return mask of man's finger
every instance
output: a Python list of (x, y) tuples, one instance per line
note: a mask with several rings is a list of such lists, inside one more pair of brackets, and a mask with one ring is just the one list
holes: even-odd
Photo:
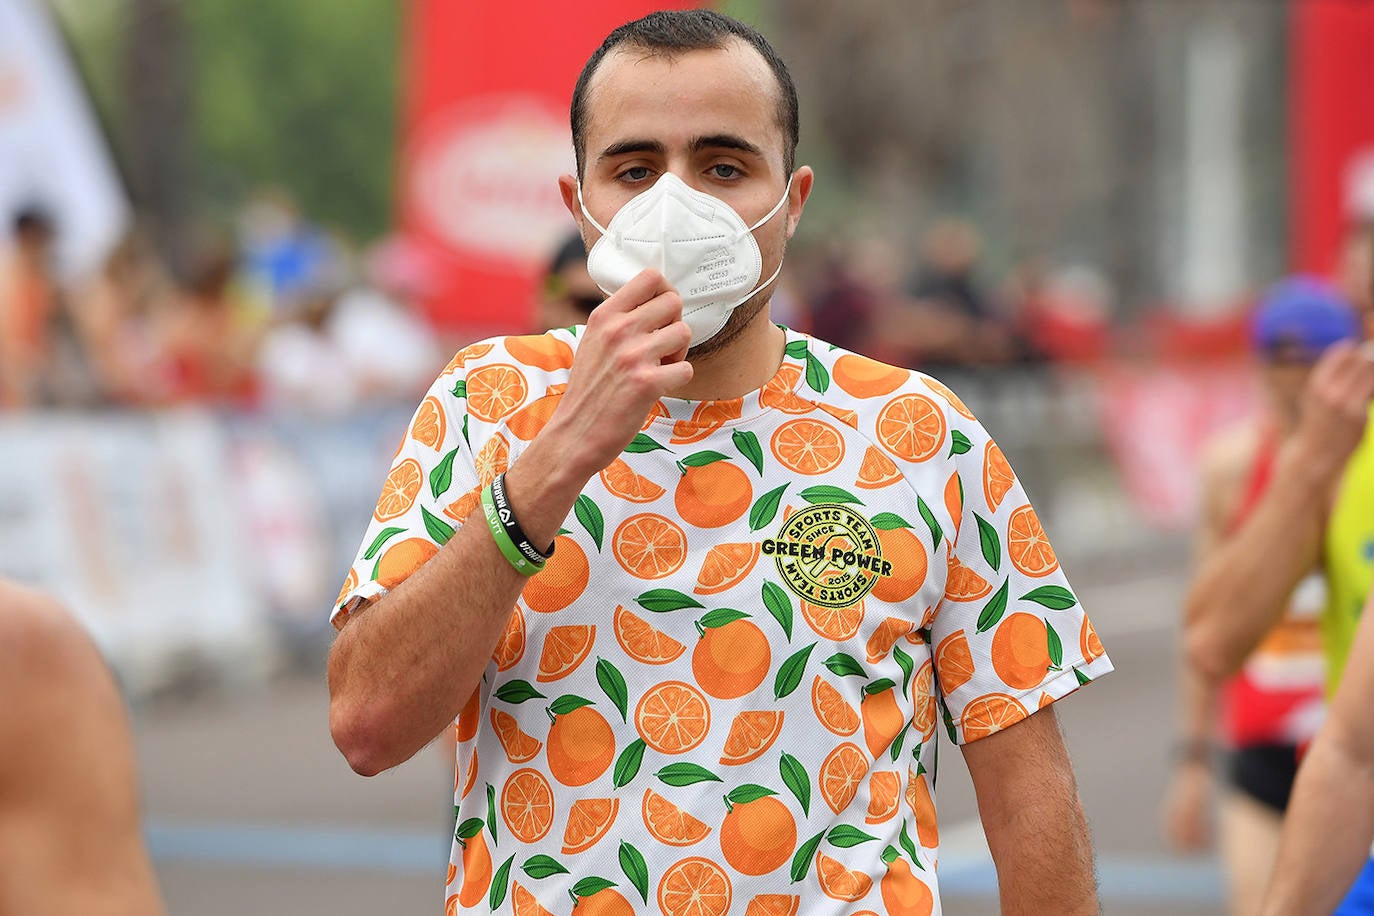
[(680, 361), (685, 355), (690, 343), (691, 331), (685, 323), (679, 320), (653, 331), (649, 336), (647, 350), (650, 355), (664, 363)]
[(690, 362), (683, 360), (662, 364), (656, 370), (656, 379), (660, 384), (663, 391), (670, 394), (688, 384), (693, 376), (693, 368)]
[(644, 332), (655, 331), (681, 319), (682, 315), (682, 305), (680, 297), (675, 291), (670, 290), (659, 294), (634, 309), (630, 315), (635, 327)]
[(664, 292), (671, 291), (671, 287), (660, 272), (650, 268), (642, 271), (636, 275), (619, 290), (604, 301), (598, 308), (611, 312), (630, 312)]

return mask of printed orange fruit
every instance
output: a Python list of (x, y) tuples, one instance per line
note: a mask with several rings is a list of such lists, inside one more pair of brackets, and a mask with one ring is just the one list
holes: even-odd
[(1017, 570), (1030, 577), (1042, 577), (1055, 571), (1059, 565), (1054, 551), (1032, 506), (1028, 504), (1014, 511), (1009, 521), (1007, 536), (1007, 553)]
[(891, 574), (879, 578), (871, 593), (878, 600), (894, 604), (900, 604), (914, 597), (925, 583), (928, 570), (928, 555), (919, 538), (909, 528), (877, 529), (882, 558), (892, 564)]
[(615, 754), (615, 740), (611, 727), (601, 714), (589, 706), (583, 706), (557, 716), (548, 734), (545, 753), (549, 772), (558, 782), (566, 786), (584, 786), (602, 775), (610, 766)]
[[(469, 793), (475, 784), (479, 768), (479, 762), (476, 748), (474, 747), (470, 756), (466, 778), (459, 798), (466, 798)], [(455, 783), (457, 782), (457, 772), (456, 774)]]
[(358, 585), (358, 576), (355, 570), (351, 568), (340, 590), (336, 599), (335, 606), (342, 604), (344, 600)]
[(1042, 709), (1050, 705), (1054, 702), (1054, 698), (1046, 692), (1042, 692), (1038, 702), (1037, 709)]
[(469, 740), (475, 736), (480, 725), (481, 699), (479, 688), (474, 688), (469, 698), (465, 703), (455, 721), (455, 732), (456, 740), (460, 742)]
[(705, 595), (722, 593), (743, 581), (753, 569), (761, 554), (759, 542), (749, 543), (730, 543), (714, 545), (708, 552), (698, 576), (697, 584), (693, 590), (695, 594)]
[(451, 862), (449, 862), (446, 881), (446, 887), (452, 884), (457, 874), (457, 867)]
[(509, 445), (504, 435), (497, 433), (480, 450), (474, 460), (474, 465), (478, 478), (482, 485), (490, 484), (497, 476), (507, 470), (509, 463)]
[(514, 411), (524, 403), (528, 394), (528, 387), (524, 376), (516, 366), (505, 364), (490, 364), (468, 373), (466, 380), (466, 396), (468, 412), (477, 419), (489, 422), (496, 422)]
[(880, 892), (887, 916), (931, 916), (934, 910), (934, 898), (931, 889), (912, 872), (910, 864), (903, 858), (899, 857), (891, 862), (886, 873), (880, 882)]
[(700, 403), (689, 420), (681, 420), (675, 423), (673, 435), (669, 441), (673, 444), (689, 444), (704, 440), (722, 428), (727, 423), (741, 418), (743, 405), (742, 397), (724, 400), (704, 401)]
[(994, 733), (1024, 720), (1029, 714), (1022, 704), (1015, 698), (1005, 694), (995, 693), (979, 697), (965, 706), (961, 719), (965, 741), (970, 742)]
[(653, 405), (641, 427), (641, 431), (647, 431), (656, 419), (671, 417), (666, 405), (660, 400)]
[(634, 472), (623, 459), (618, 458), (600, 472), (600, 478), (607, 491), (612, 495), (632, 503), (644, 503), (651, 502), (663, 495), (667, 490), (645, 477)]
[(1000, 506), (1002, 501), (1015, 484), (1016, 479), (1011, 467), (999, 446), (990, 439), (985, 446), (983, 469), (983, 486), (985, 498), (989, 511), (995, 513)]
[(1080, 650), (1085, 661), (1089, 663), (1105, 655), (1105, 650), (1090, 620), (1085, 615), (1080, 628)]
[(865, 696), (859, 705), (865, 741), (873, 758), (878, 758), (887, 750), (906, 724), (906, 718), (900, 708), (896, 696), (896, 686)]
[(511, 433), (524, 441), (531, 441), (543, 430), (555, 413), (562, 400), (563, 390), (557, 390), (566, 386), (551, 386), (548, 393), (524, 406), (511, 415), (506, 424)]
[(524, 654), (526, 642), (526, 630), (523, 610), (517, 604), (509, 617), (501, 638), (493, 652), (492, 658), (500, 671), (508, 670), (520, 661)]
[(934, 669), (931, 661), (927, 660), (921, 666), (913, 678), (912, 686), (913, 710), (912, 725), (920, 735), (922, 741), (927, 740), (934, 734), (938, 715), (938, 704), (935, 696)]
[(515, 717), (501, 710), (493, 709), (490, 714), (493, 727), (509, 761), (513, 763), (527, 762), (537, 756), (543, 745), (541, 741), (525, 733), (519, 726)]
[(908, 461), (917, 462), (925, 461), (940, 452), (947, 433), (945, 415), (933, 400), (923, 395), (911, 393), (898, 396), (887, 403), (880, 412), (876, 422), (876, 434), (879, 442), (893, 454)]
[(796, 820), (786, 806), (774, 796), (765, 797), (732, 805), (721, 826), (719, 833), (720, 848), (726, 862), (739, 873), (754, 876), (766, 875), (782, 867), (791, 859), (796, 847)]
[(645, 792), (642, 805), (642, 817), (646, 827), (653, 838), (664, 844), (677, 847), (693, 845), (705, 838), (710, 832), (710, 827), (649, 788)]
[(663, 753), (678, 754), (693, 749), (704, 741), (710, 726), (710, 709), (706, 698), (692, 685), (679, 681), (668, 681), (657, 685), (645, 693), (636, 706), (635, 715), (636, 728), (648, 747)]
[(962, 518), (964, 497), (962, 483), (957, 471), (952, 473), (945, 486), (944, 495), (945, 506), (954, 526), (954, 532), (950, 540), (957, 543)]
[(466, 521), (469, 516), (480, 506), (481, 500), (480, 495), (484, 485), (479, 484), (443, 509), (443, 514), (461, 523)]
[(614, 615), (615, 634), (619, 644), (632, 659), (647, 664), (664, 664), (680, 657), (686, 648), (684, 644), (661, 632), (636, 615), (618, 605)]
[(779, 410), (785, 413), (795, 414), (806, 413), (814, 409), (814, 403), (798, 395), (795, 390), (802, 375), (802, 368), (795, 364), (784, 362), (776, 373), (763, 387), (759, 393), (759, 403), (762, 408)]
[(855, 410), (849, 409), (839, 408), (833, 405), (821, 402), (816, 405), (822, 410), (834, 417), (838, 420), (854, 429), (858, 430), (858, 415)]
[(669, 519), (653, 513), (644, 513), (628, 518), (618, 526), (612, 538), (612, 552), (622, 569), (634, 576), (643, 579), (658, 579), (672, 574), (682, 566), (686, 556), (686, 537), (680, 526)]
[(900, 481), (902, 476), (895, 463), (876, 446), (869, 446), (865, 452), (855, 487), (867, 489), (878, 489)]
[(567, 854), (577, 854), (590, 848), (609, 832), (617, 817), (620, 802), (619, 798), (582, 798), (574, 802), (569, 809), (569, 816), (563, 839), (562, 853)]
[(856, 733), (861, 723), (859, 715), (844, 698), (840, 692), (817, 674), (813, 680), (812, 695), (813, 709), (822, 726), (832, 733), (841, 736), (848, 736)]
[(866, 645), (867, 661), (874, 665), (887, 657), (896, 641), (911, 631), (914, 627), (913, 621), (897, 617), (888, 617), (878, 627), (869, 639)]
[(492, 878), (492, 861), (483, 833), (479, 833), (463, 841), (463, 880), (458, 896), (458, 903), (464, 907), (473, 907), (485, 900)]
[(946, 696), (958, 689), (970, 680), (975, 672), (975, 667), (964, 629), (960, 629), (943, 638), (935, 650), (934, 663), (941, 690)]
[(865, 616), (865, 609), (863, 600), (847, 608), (831, 608), (812, 604), (802, 599), (800, 603), (801, 614), (809, 626), (820, 636), (838, 642), (848, 640), (857, 634)]
[(945, 594), (946, 599), (959, 602), (964, 602), (982, 599), (992, 593), (992, 586), (980, 575), (964, 565), (952, 551), (947, 549), (947, 561), (948, 569)]
[(784, 715), (782, 710), (746, 711), (738, 713), (731, 726), (720, 761), (723, 765), (739, 765), (751, 762), (763, 754), (774, 743), (781, 733)]
[(866, 896), (872, 887), (872, 877), (863, 872), (849, 869), (822, 852), (818, 852), (816, 862), (817, 876), (822, 892), (833, 899), (848, 902), (855, 902)]
[(573, 350), (566, 342), (551, 334), (506, 337), (504, 341), (505, 348), (512, 358), (525, 365), (551, 372), (561, 369), (570, 369), (573, 363)]
[(374, 578), (384, 588), (391, 589), (407, 578), (438, 553), (438, 548), (429, 540), (422, 538), (409, 538), (391, 545), (384, 551), (376, 566)]
[(991, 656), (994, 669), (1004, 683), (1016, 690), (1028, 690), (1038, 686), (1043, 682), (1051, 663), (1048, 648), (1046, 624), (1039, 616), (1019, 611), (1008, 616), (997, 626), (992, 643)]
[(748, 477), (740, 467), (728, 460), (719, 460), (703, 466), (687, 467), (676, 487), (674, 500), (678, 515), (683, 521), (701, 528), (714, 528), (730, 524), (745, 514), (749, 509), (753, 499), (752, 487)]
[(745, 695), (759, 686), (767, 675), (771, 664), (771, 652), (768, 639), (757, 625), (748, 620), (738, 619), (718, 627), (706, 628), (698, 627), (702, 634), (693, 652), (692, 669), (696, 683), (709, 695), (717, 698), (730, 699)]
[(556, 681), (573, 672), (589, 655), (595, 640), (595, 625), (553, 626), (545, 637), (536, 680), (541, 682)]
[(773, 456), (785, 467), (793, 472), (808, 475), (825, 474), (835, 469), (843, 459), (845, 447), (843, 438), (835, 428), (827, 423), (809, 418), (801, 418), (781, 424), (771, 437), (770, 446)]
[(898, 389), (910, 377), (910, 370), (888, 365), (864, 356), (847, 353), (836, 360), (831, 371), (832, 379), (843, 391), (857, 398), (868, 398), (886, 395)]
[(374, 518), (379, 521), (387, 521), (405, 514), (413, 505), (424, 482), (424, 473), (419, 462), (412, 458), (408, 458), (391, 469), (385, 481), (378, 503), (374, 512)]
[(839, 814), (846, 809), (853, 800), (862, 781), (869, 769), (869, 759), (857, 745), (851, 742), (845, 742), (833, 749), (823, 761), (817, 777), (821, 795), (834, 813)]
[(896, 814), (900, 806), (901, 794), (901, 782), (897, 771), (885, 771), (874, 772), (869, 778), (869, 802), (865, 823), (873, 824), (886, 822)]
[(493, 343), (475, 343), (459, 350), (441, 374), (448, 374), (459, 368), (464, 368), (469, 360), (478, 359), (488, 354), (494, 347)]
[(523, 843), (533, 843), (543, 838), (548, 832), (552, 824), (554, 809), (554, 796), (550, 785), (542, 773), (532, 768), (525, 768), (517, 771), (508, 778), (502, 790), (499, 805), (503, 820), (513, 836)]
[(680, 861), (669, 867), (660, 881), (657, 891), (657, 900), (663, 916), (726, 916), (730, 911), (733, 889), (728, 876), (716, 863), (703, 857), (692, 857)]
[(958, 396), (949, 388), (937, 380), (928, 376), (923, 376), (922, 380), (927, 387), (941, 396), (962, 416), (970, 420), (976, 420), (975, 416)]
[(800, 904), (800, 895), (770, 894), (759, 894), (750, 900), (744, 916), (797, 916)]
[(591, 894), (577, 899), (572, 910), (573, 916), (635, 916), (635, 910), (622, 894), (612, 888), (608, 887)]
[(446, 432), (446, 414), (437, 397), (431, 395), (425, 398), (417, 410), (411, 425), (410, 435), (413, 440), (436, 451), (441, 450)]
[(935, 805), (926, 776), (914, 770), (909, 769), (906, 793), (906, 800), (912, 810), (920, 843), (926, 848), (936, 848), (938, 844), (938, 819)]
[(586, 589), (590, 575), (590, 569), (585, 551), (575, 540), (566, 535), (558, 535), (554, 542), (554, 554), (541, 571), (530, 577), (522, 592), (522, 597), (531, 610), (541, 613), (552, 613), (566, 608), (579, 598)]
[(518, 881), (512, 883), (512, 896), (513, 916), (555, 916), (551, 912), (542, 906), (530, 891), (526, 890)]

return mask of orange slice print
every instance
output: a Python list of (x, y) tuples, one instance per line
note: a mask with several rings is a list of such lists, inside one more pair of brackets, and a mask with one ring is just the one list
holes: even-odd
[(760, 545), (756, 543), (733, 543), (716, 545), (708, 552), (699, 573), (694, 593), (702, 595), (716, 594), (727, 590), (743, 581), (753, 569), (761, 553)]
[(498, 433), (484, 445), (475, 458), (474, 463), (478, 478), (482, 485), (488, 485), (500, 474), (507, 470), (509, 463), (509, 445), (504, 435)]
[(783, 363), (779, 370), (763, 387), (759, 393), (759, 405), (765, 409), (776, 409), (782, 412), (792, 414), (807, 413), (814, 409), (815, 404), (796, 394), (795, 390), (802, 375), (802, 367), (789, 363)]
[(685, 645), (656, 629), (641, 618), (618, 605), (614, 615), (614, 626), (616, 638), (621, 647), (632, 659), (647, 664), (665, 664), (681, 656), (686, 649)]
[(857, 412), (851, 409), (840, 408), (826, 403), (818, 403), (817, 406), (822, 410), (846, 425), (857, 430), (859, 421)]
[(922, 741), (927, 740), (934, 734), (938, 715), (938, 704), (934, 694), (934, 670), (932, 662), (927, 660), (920, 667), (913, 679), (912, 687), (913, 709), (912, 725), (919, 732)]
[(960, 688), (970, 680), (975, 672), (975, 667), (966, 635), (965, 630), (961, 629), (945, 637), (936, 648), (934, 663), (940, 686), (942, 692), (947, 695)]
[(441, 374), (449, 374), (460, 368), (464, 368), (469, 360), (482, 358), (493, 350), (494, 345), (490, 343), (476, 343), (459, 350)]
[(511, 834), (523, 843), (535, 843), (548, 833), (553, 821), (554, 797), (548, 780), (536, 769), (526, 768), (517, 771), (508, 778), (502, 790), (500, 804), (502, 816)]
[(704, 839), (711, 831), (710, 827), (650, 789), (646, 789), (642, 805), (642, 816), (647, 830), (658, 841), (670, 846), (681, 847), (693, 845)]
[[(358, 585), (359, 579), (356, 571), (351, 568), (336, 598), (335, 605), (341, 604), (344, 600)], [(338, 627), (342, 627), (343, 622), (347, 622), (347, 614), (342, 613), (338, 616), (345, 618), (342, 622), (338, 623)]]
[(728, 422), (742, 418), (743, 398), (735, 398), (725, 400), (705, 401), (698, 405), (689, 420), (681, 420), (674, 424), (674, 434), (670, 440), (671, 444), (688, 444), (702, 441), (721, 429)]
[(818, 852), (816, 861), (817, 875), (822, 892), (833, 899), (848, 902), (858, 901), (867, 895), (872, 886), (872, 878), (867, 874), (859, 871), (848, 869), (822, 852)]
[(422, 403), (418, 409), (411, 427), (410, 435), (413, 440), (436, 451), (441, 450), (446, 431), (446, 416), (444, 410), (437, 397), (429, 395)]
[(857, 634), (864, 618), (865, 609), (863, 600), (852, 606), (845, 608), (832, 608), (815, 605), (801, 599), (800, 606), (803, 618), (818, 635), (836, 641), (848, 640)]
[(460, 795), (460, 799), (466, 798), (474, 786), (478, 772), (479, 766), (477, 750), (474, 746), (471, 754), (466, 776)]
[(502, 635), (491, 657), (500, 671), (508, 670), (521, 660), (524, 653), (526, 642), (525, 618), (522, 609), (517, 605), (512, 611)]
[(608, 493), (621, 499), (634, 503), (647, 503), (656, 500), (666, 492), (665, 488), (634, 472), (623, 459), (618, 458), (600, 473), (600, 478)]
[(860, 726), (860, 717), (851, 704), (846, 701), (840, 692), (817, 674), (813, 680), (812, 695), (813, 710), (823, 727), (837, 736), (849, 736), (855, 734)]
[(507, 427), (513, 435), (524, 441), (533, 440), (544, 428), (553, 416), (561, 401), (565, 385), (551, 386), (545, 395), (529, 403), (512, 414), (507, 422)]
[(475, 688), (455, 719), (455, 737), (458, 742), (463, 742), (472, 739), (476, 734), (480, 725), (480, 711), (481, 705), (479, 689)]
[(961, 480), (957, 471), (952, 473), (945, 486), (944, 495), (945, 506), (954, 526), (954, 532), (951, 541), (957, 542), (962, 519), (964, 498)]
[(1016, 479), (1009, 463), (999, 446), (990, 439), (984, 448), (983, 479), (983, 489), (988, 511), (995, 513), (1000, 506), (1002, 501), (1015, 484)]
[(543, 745), (541, 741), (529, 735), (522, 730), (513, 716), (503, 711), (492, 709), (491, 718), (493, 727), (509, 761), (513, 763), (527, 762), (537, 756)]
[(923, 847), (934, 848), (938, 846), (938, 829), (936, 808), (926, 778), (916, 772), (909, 769), (906, 799), (913, 812), (919, 840)]
[(512, 896), (513, 916), (553, 916), (555, 915), (541, 905), (531, 892), (517, 882), (512, 882)]
[(438, 553), (438, 548), (430, 541), (423, 538), (409, 538), (389, 546), (377, 563), (374, 578), (384, 588), (391, 589), (407, 578)]
[(480, 504), (480, 495), (483, 485), (479, 484), (443, 509), (444, 514), (461, 523), (466, 521), (471, 514)]
[(750, 900), (744, 916), (797, 916), (800, 904), (800, 895), (770, 894), (759, 894)]
[(1004, 694), (994, 693), (979, 697), (965, 706), (961, 719), (965, 741), (970, 742), (997, 732), (1025, 719), (1029, 713), (1016, 698)]
[(954, 392), (936, 379), (926, 376), (921, 379), (927, 387), (941, 396), (952, 406), (957, 413), (970, 420), (976, 420), (975, 416)]
[(622, 569), (640, 579), (659, 579), (672, 574), (682, 566), (686, 556), (686, 538), (682, 529), (669, 519), (651, 512), (630, 517), (620, 524), (612, 537), (612, 552)]
[(945, 415), (932, 399), (920, 394), (905, 394), (892, 399), (882, 409), (876, 423), (877, 438), (891, 453), (908, 461), (921, 462), (933, 457), (940, 451), (946, 435)]
[(879, 397), (896, 391), (910, 377), (910, 370), (888, 365), (858, 354), (846, 354), (836, 359), (831, 372), (833, 380), (843, 391), (857, 398)]
[(648, 746), (663, 753), (678, 754), (693, 749), (704, 741), (710, 726), (710, 709), (705, 696), (692, 685), (679, 681), (670, 681), (659, 684), (645, 693), (637, 705), (635, 713), (636, 726), (640, 735)]
[(526, 366), (550, 372), (562, 369), (570, 369), (573, 363), (573, 350), (567, 343), (550, 334), (505, 337), (504, 343), (506, 351), (518, 362)]
[(732, 723), (719, 763), (726, 765), (739, 765), (751, 762), (760, 756), (774, 743), (781, 733), (784, 715), (782, 710), (765, 711), (745, 711), (738, 714)]
[(864, 823), (874, 824), (887, 822), (896, 814), (900, 806), (901, 794), (901, 782), (897, 771), (878, 771), (869, 776), (869, 793), (870, 799)]
[(725, 872), (711, 860), (701, 857), (692, 857), (675, 863), (664, 873), (657, 890), (658, 903), (664, 916), (725, 916), (729, 913), (732, 896), (731, 882)]
[(896, 641), (910, 632), (914, 628), (914, 624), (911, 620), (895, 617), (889, 617), (878, 626), (866, 644), (867, 659), (869, 663), (875, 664), (887, 657)]
[(1080, 650), (1086, 662), (1090, 663), (1105, 654), (1105, 650), (1090, 620), (1085, 615), (1080, 630)]
[(859, 786), (869, 769), (869, 758), (859, 746), (851, 742), (845, 742), (832, 750), (823, 761), (817, 778), (823, 798), (834, 813), (839, 814), (847, 808), (857, 793)]
[(845, 448), (843, 438), (834, 427), (824, 422), (808, 418), (802, 418), (781, 424), (770, 439), (770, 448), (775, 458), (788, 469), (796, 473), (811, 475), (825, 474), (835, 469), (843, 459)]
[(523, 404), (528, 394), (528, 387), (524, 376), (516, 366), (505, 364), (491, 364), (476, 370), (468, 375), (466, 382), (466, 396), (469, 413), (481, 420), (488, 422), (497, 422)]
[(573, 672), (589, 655), (595, 640), (595, 625), (553, 626), (545, 637), (536, 680), (540, 682), (556, 681)]
[(876, 446), (869, 446), (865, 452), (855, 486), (864, 489), (879, 489), (900, 481), (902, 477), (897, 465)]
[(1030, 577), (1042, 577), (1055, 571), (1059, 565), (1054, 551), (1032, 506), (1028, 504), (1016, 510), (1011, 516), (1007, 534), (1007, 547), (1008, 555), (1017, 570)]
[(992, 593), (992, 586), (981, 576), (961, 563), (957, 556), (947, 548), (947, 559), (948, 571), (946, 583), (945, 598), (953, 601), (962, 602), (978, 600)]
[(617, 816), (620, 802), (618, 798), (591, 798), (576, 800), (570, 808), (568, 821), (563, 840), (562, 853), (567, 854), (578, 854), (590, 848), (606, 835), (613, 825)]
[(653, 423), (655, 419), (668, 417), (671, 416), (666, 406), (661, 400), (654, 403), (641, 427), (641, 431), (647, 431)]
[(378, 521), (387, 521), (405, 514), (413, 505), (420, 491), (424, 481), (424, 473), (418, 461), (408, 458), (391, 469), (384, 483), (383, 489), (374, 513), (374, 518)]

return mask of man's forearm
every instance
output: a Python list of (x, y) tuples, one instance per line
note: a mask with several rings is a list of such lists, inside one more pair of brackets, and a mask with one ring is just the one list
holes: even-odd
[(1070, 791), (1029, 801), (1027, 808), (1000, 826), (983, 821), (997, 869), (1002, 916), (1040, 916), (1049, 912), (1066, 916), (1096, 916), (1099, 912), (1089, 831), (1076, 792)]

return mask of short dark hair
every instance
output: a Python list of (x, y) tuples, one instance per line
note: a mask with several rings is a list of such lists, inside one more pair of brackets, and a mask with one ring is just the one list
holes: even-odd
[(778, 122), (784, 134), (784, 162), (786, 173), (790, 175), (795, 163), (795, 153), (799, 140), (799, 113), (796, 89), (786, 65), (770, 42), (754, 28), (733, 18), (707, 9), (657, 11), (613, 30), (587, 61), (575, 85), (571, 106), (571, 127), (578, 178), (584, 174), (588, 91), (590, 82), (604, 57), (611, 51), (623, 45), (672, 56), (694, 50), (720, 50), (732, 39), (742, 39), (755, 49), (769, 65), (778, 83)]

